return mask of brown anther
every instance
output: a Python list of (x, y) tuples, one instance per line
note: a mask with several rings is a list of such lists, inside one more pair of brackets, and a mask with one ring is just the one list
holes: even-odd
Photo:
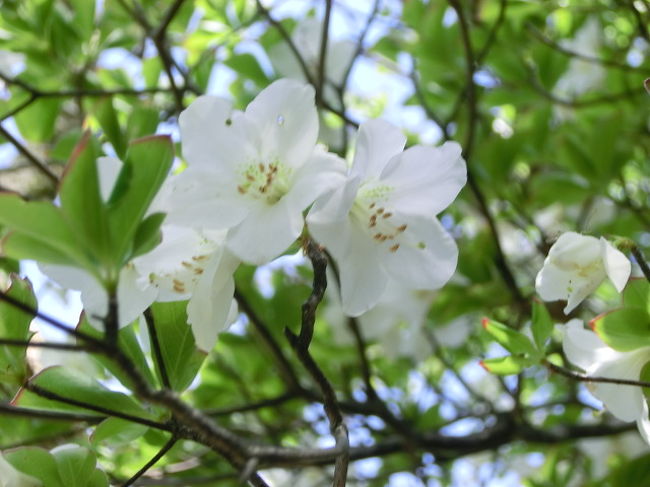
[(377, 210), (377, 214), (381, 214), (385, 211), (384, 208), (378, 208)]
[(386, 235), (382, 235), (381, 240), (380, 238), (381, 242), (382, 242), (386, 241), (389, 237)]
[(401, 244), (396, 244), (392, 246), (389, 249), (390, 251), (394, 253), (395, 252), (399, 249), (400, 245)]
[(203, 274), (204, 270), (203, 268), (197, 267), (193, 269), (194, 274), (199, 275)]
[(397, 227), (397, 231), (400, 232), (400, 233), (405, 231), (407, 227), (407, 224), (402, 224), (401, 226)]
[(249, 173), (246, 174), (246, 179), (251, 182), (253, 182), (255, 180), (254, 176)]
[(244, 194), (246, 193), (246, 189), (242, 186), (241, 185), (237, 186), (237, 189), (240, 194)]
[(259, 170), (262, 172), (266, 171), (265, 170), (265, 165), (263, 163), (259, 163), (258, 166)]
[(370, 204), (369, 209), (373, 209), (376, 205), (374, 202)]
[(210, 257), (206, 255), (200, 255), (198, 256), (194, 256), (193, 255), (192, 260), (197, 261), (203, 261), (208, 259)]
[(259, 191), (262, 193), (266, 193), (267, 189), (268, 189), (268, 185), (264, 185), (259, 187)]
[(379, 233), (378, 233), (373, 236), (373, 239), (377, 240), (381, 240), (383, 236), (383, 234)]
[(391, 217), (392, 215), (393, 214), (389, 212), (382, 214), (382, 218), (386, 219)]
[(193, 265), (190, 263), (186, 261), (182, 261), (181, 264), (183, 266), (187, 268), (193, 268)]

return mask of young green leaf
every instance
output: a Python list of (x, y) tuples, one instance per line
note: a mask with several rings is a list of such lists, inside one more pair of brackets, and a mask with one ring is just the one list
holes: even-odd
[[(171, 386), (174, 390), (183, 391), (191, 384), (207, 355), (197, 349), (191, 327), (187, 322), (186, 301), (164, 303), (154, 303), (151, 307), (154, 324), (165, 368)], [(156, 370), (162, 381), (161, 369), (156, 359)], [(154, 349), (153, 341), (150, 348)]]
[(496, 321), (485, 318), (482, 322), (483, 327), (496, 341), (510, 352), (514, 354), (526, 354), (538, 357), (539, 353), (528, 337), (510, 327)]
[(544, 350), (546, 340), (548, 339), (552, 332), (554, 324), (548, 311), (544, 304), (534, 299), (532, 306), (532, 332), (535, 343), (540, 351)]
[(132, 257), (133, 242), (137, 229), (154, 197), (167, 176), (173, 160), (173, 145), (171, 139), (167, 136), (152, 136), (135, 141), (130, 145), (125, 162), (123, 173), (128, 175), (128, 184), (118, 180), (118, 184), (127, 184), (126, 188), (119, 198), (109, 200), (109, 214), (112, 243), (115, 255), (120, 255), (124, 262)]
[(104, 133), (120, 159), (124, 157), (127, 149), (126, 138), (122, 131), (112, 102), (112, 98), (106, 97), (94, 104), (94, 114), (98, 121)]
[(619, 351), (628, 351), (633, 350), (650, 345), (650, 316), (645, 309), (635, 308), (621, 308), (597, 317), (588, 324), (606, 344)]
[(494, 358), (482, 360), (480, 364), (485, 370), (491, 373), (499, 375), (514, 375), (519, 373), (526, 367), (533, 365), (534, 362), (521, 356), (508, 355), (503, 357)]

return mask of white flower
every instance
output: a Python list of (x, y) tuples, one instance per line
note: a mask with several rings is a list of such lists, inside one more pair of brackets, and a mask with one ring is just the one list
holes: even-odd
[[(587, 376), (632, 380), (640, 380), (640, 373), (645, 364), (650, 361), (650, 347), (643, 347), (632, 351), (624, 352), (617, 351), (606, 345), (594, 332), (584, 329), (581, 320), (573, 319), (566, 324), (563, 342), (563, 349), (569, 361), (586, 372)], [(637, 421), (638, 428), (645, 440), (650, 444), (650, 421), (648, 417), (648, 408), (642, 388), (637, 386), (624, 385), (605, 383), (591, 383), (590, 387), (593, 393), (614, 416), (623, 421)]]
[(236, 314), (236, 305), (233, 301), (234, 287), (233, 273), (241, 262), (223, 247), (224, 232), (213, 232), (209, 234), (202, 234), (193, 229), (171, 225), (162, 225), (163, 242), (151, 252), (135, 259), (133, 264), (137, 271), (157, 293), (157, 302), (188, 300), (187, 315), (198, 347), (205, 351), (211, 350), (216, 341), (218, 333), (232, 323)]
[(225, 246), (243, 261), (255, 264), (266, 263), (281, 253), (301, 234), (303, 227), (303, 212), (317, 196), (341, 183), (343, 179), (344, 165), (342, 161), (316, 145), (318, 121), (314, 100), (314, 92), (311, 87), (292, 80), (278, 80), (265, 89), (250, 103), (245, 112), (233, 111), (228, 101), (208, 96), (201, 96), (179, 116), (183, 153), (189, 164), (189, 168), (172, 180), (171, 197), (167, 203), (168, 222), (204, 230), (228, 229)]
[[(598, 87), (605, 77), (606, 71), (601, 64), (576, 57), (572, 57), (568, 69), (558, 81), (553, 90), (555, 94), (566, 97), (573, 98)], [(572, 40), (561, 43), (564, 48), (585, 57), (597, 58), (600, 47), (603, 31), (597, 19), (593, 17), (585, 22)]]
[(15, 469), (0, 453), (0, 487), (41, 487), (43, 482), (31, 476), (25, 474)]
[[(309, 72), (310, 76), (314, 77), (318, 76), (323, 26), (323, 22), (317, 18), (311, 17), (304, 19), (298, 23), (292, 33), (291, 38), (293, 43), (300, 54)], [(327, 46), (327, 53), (325, 61), (325, 74), (327, 79), (337, 87), (343, 82), (347, 70), (354, 56), (357, 47), (354, 42), (347, 40), (334, 40), (330, 37)], [(281, 42), (270, 49), (269, 56), (274, 68), (283, 76), (301, 81), (305, 80), (303, 68), (287, 43)], [(338, 100), (332, 87), (325, 83), (325, 96), (327, 100), (338, 106)]]
[(536, 289), (541, 298), (546, 301), (563, 300), (568, 301), (563, 313), (568, 314), (602, 283), (605, 278), (609, 278), (618, 292), (622, 291), (631, 273), (631, 263), (624, 255), (603, 238), (598, 239), (573, 232), (568, 232), (561, 235), (551, 248), (542, 268), (536, 278)]
[(390, 277), (408, 289), (431, 290), (439, 288), (446, 283), (455, 271), (457, 259), (457, 247), (453, 239), (444, 229), (435, 216), (452, 202), (466, 181), (466, 169), (458, 144), (449, 142), (438, 148), (417, 146), (404, 151), (405, 137), (396, 127), (380, 119), (364, 123), (360, 128), (354, 161), (345, 184), (315, 203), (307, 218), (308, 226), (314, 237), (328, 248), (339, 264), (343, 308), (349, 316), (360, 316), (378, 302)]

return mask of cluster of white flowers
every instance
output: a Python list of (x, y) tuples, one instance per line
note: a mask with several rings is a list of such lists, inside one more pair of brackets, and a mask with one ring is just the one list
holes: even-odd
[[(296, 80), (280, 79), (265, 89), (243, 111), (233, 110), (229, 101), (211, 96), (198, 97), (181, 115), (179, 121), (183, 155), (189, 165), (184, 171), (167, 179), (150, 211), (166, 211), (162, 243), (151, 252), (132, 261), (121, 271), (117, 293), (120, 325), (127, 325), (154, 301), (177, 301), (189, 299), (188, 316), (198, 347), (209, 352), (219, 334), (235, 317), (233, 273), (241, 262), (262, 266), (280, 255), (306, 231), (336, 259), (340, 272), (343, 309), (349, 316), (358, 316), (377, 304), (391, 279), (407, 290), (434, 290), (445, 284), (456, 270), (457, 245), (435, 217), (454, 200), (466, 180), (466, 169), (458, 143), (446, 143), (439, 148), (417, 146), (404, 150), (406, 139), (399, 129), (379, 119), (367, 122), (360, 127), (352, 166), (317, 143), (319, 125), (312, 87)], [(107, 309), (106, 293), (92, 277), (78, 270), (44, 265), (44, 271), (67, 287), (82, 289), (82, 300), (88, 316), (97, 326)], [(113, 158), (99, 160), (102, 194), (110, 194), (121, 163)]]
[[(544, 266), (537, 276), (536, 283), (537, 292), (546, 301), (566, 299), (568, 303), (564, 310), (565, 314), (570, 313), (590, 294), (596, 290), (605, 279), (609, 279), (620, 294), (631, 275), (631, 264), (624, 254), (615, 248), (606, 240), (571, 232), (567, 232), (559, 237), (550, 250)], [(641, 347), (628, 351), (618, 351), (607, 345), (594, 331), (586, 329), (580, 319), (572, 319), (564, 326), (563, 351), (570, 362), (584, 371), (588, 376), (639, 381), (642, 369), (650, 360), (650, 347)], [(637, 386), (598, 382), (591, 385), (592, 392), (614, 416), (623, 421), (636, 421), (642, 437), (650, 444), (650, 420), (648, 416), (648, 406), (642, 389)]]

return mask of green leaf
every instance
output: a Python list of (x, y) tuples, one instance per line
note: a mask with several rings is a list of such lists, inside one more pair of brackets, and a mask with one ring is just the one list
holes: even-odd
[(2, 252), (7, 255), (19, 260), (28, 259), (44, 263), (73, 266), (78, 265), (76, 261), (40, 240), (21, 233), (12, 232), (5, 237), (1, 242), (2, 248)]
[[(207, 355), (196, 348), (194, 337), (190, 326), (187, 322), (187, 316), (186, 311), (187, 301), (163, 303), (154, 303), (151, 307), (154, 323), (163, 359), (171, 387), (178, 391), (183, 391), (190, 385)], [(156, 359), (156, 371), (162, 382), (161, 372)], [(152, 351), (154, 347), (153, 341), (151, 345)]]
[(61, 210), (69, 224), (70, 228), (74, 228), (77, 236), (81, 239), (84, 250), (94, 257), (95, 263), (87, 270), (97, 272), (96, 266), (99, 262), (111, 269), (115, 267), (114, 260), (110, 258), (110, 245), (106, 210), (101, 198), (96, 160), (98, 155), (94, 142), (88, 133), (82, 138), (66, 168), (61, 184), (59, 194), (61, 202)]
[[(105, 408), (139, 417), (150, 417), (151, 415), (139, 405), (129, 396), (106, 388), (95, 380), (79, 371), (67, 369), (60, 366), (55, 366), (44, 370), (29, 380), (31, 384), (62, 397), (71, 398), (89, 405)], [(69, 411), (80, 411), (100, 416), (104, 413), (94, 411), (81, 406), (71, 405), (52, 399), (46, 399), (27, 389), (22, 389), (14, 401), (16, 405), (27, 407), (42, 408), (50, 410)]]
[(3, 452), (3, 456), (18, 470), (26, 474), (34, 477), (43, 482), (43, 487), (68, 487), (62, 481), (59, 475), (57, 464), (53, 456), (44, 449), (36, 447), (22, 447), (20, 448)]
[(14, 117), (19, 130), (24, 139), (33, 142), (46, 142), (50, 141), (54, 134), (55, 123), (61, 108), (62, 99), (56, 98), (40, 98), (29, 106), (18, 113)]
[(482, 360), (479, 364), (489, 372), (499, 375), (514, 375), (520, 373), (525, 368), (532, 365), (531, 360), (518, 356), (509, 355), (504, 357), (494, 358)]
[(144, 435), (149, 428), (143, 425), (124, 420), (120, 418), (110, 417), (100, 423), (95, 429), (91, 436), (91, 443), (96, 447), (106, 442), (110, 442), (112, 446), (124, 445), (129, 443)]
[(126, 139), (123, 133), (118, 120), (117, 114), (113, 106), (113, 101), (111, 97), (106, 97), (94, 104), (94, 115), (97, 119), (104, 133), (120, 159), (124, 157), (127, 148)]
[(623, 351), (629, 351), (650, 345), (650, 316), (646, 309), (634, 308), (623, 308), (598, 316), (589, 323), (591, 327), (605, 343), (616, 350)]
[(56, 463), (60, 478), (67, 487), (86, 487), (89, 480), (96, 466), (96, 460), (95, 456), (89, 449), (76, 445), (67, 445), (63, 448), (58, 449), (52, 453)]
[(538, 357), (539, 353), (529, 338), (510, 327), (496, 321), (485, 318), (482, 322), (483, 327), (496, 341), (510, 352), (514, 354), (527, 354)]
[[(0, 223), (6, 225), (9, 229), (40, 242), (62, 254), (64, 261), (66, 256), (73, 260), (84, 261), (83, 254), (78, 250), (75, 236), (59, 209), (47, 202), (28, 202), (16, 195), (8, 193), (0, 193)], [(23, 253), (15, 258), (24, 258), (27, 256)], [(8, 256), (13, 257), (13, 255), (5, 250)]]
[(133, 246), (133, 241), (138, 227), (148, 208), (164, 180), (167, 176), (173, 160), (173, 145), (171, 139), (167, 136), (153, 136), (136, 140), (130, 146), (126, 157), (125, 164), (117, 184), (127, 186), (116, 198), (112, 196), (109, 202), (109, 216), (113, 247), (116, 255), (121, 255), (125, 263), (130, 259)]
[(264, 86), (268, 84), (269, 80), (255, 57), (249, 53), (242, 54), (236, 54), (224, 61), (224, 64), (245, 77), (250, 79), (260, 86)]
[(628, 282), (622, 293), (623, 307), (627, 309), (630, 308), (635, 308), (645, 310), (650, 314), (650, 283), (644, 278), (631, 278)]
[(154, 134), (158, 126), (160, 114), (156, 108), (136, 105), (133, 109), (128, 121), (126, 132), (128, 140), (131, 140)]
[[(0, 301), (0, 337), (10, 339), (27, 340), (30, 336), (29, 328), (33, 315), (25, 312), (4, 301)], [(26, 347), (10, 346), (0, 346), (0, 382), (19, 384), (24, 381), (26, 373)], [(27, 279), (20, 279), (16, 276), (12, 276), (11, 285), (5, 293), (10, 297), (32, 308), (36, 308), (37, 302), (30, 283)]]
[(151, 251), (162, 241), (162, 235), (160, 228), (166, 216), (166, 213), (153, 213), (145, 218), (138, 227), (135, 235), (132, 256), (133, 258)]
[(532, 332), (535, 343), (540, 351), (544, 350), (546, 341), (553, 331), (554, 324), (548, 311), (544, 304), (534, 299), (532, 306)]
[[(121, 328), (118, 333), (118, 344), (120, 348), (134, 364), (136, 368), (146, 379), (150, 383), (154, 383), (154, 377), (150, 369), (137, 337), (134, 323)], [(111, 373), (127, 388), (131, 387), (131, 383), (128, 377), (114, 361), (102, 354), (97, 354), (92, 357)], [(84, 315), (78, 327), (78, 330), (99, 339), (103, 338), (103, 333), (91, 325)]]

